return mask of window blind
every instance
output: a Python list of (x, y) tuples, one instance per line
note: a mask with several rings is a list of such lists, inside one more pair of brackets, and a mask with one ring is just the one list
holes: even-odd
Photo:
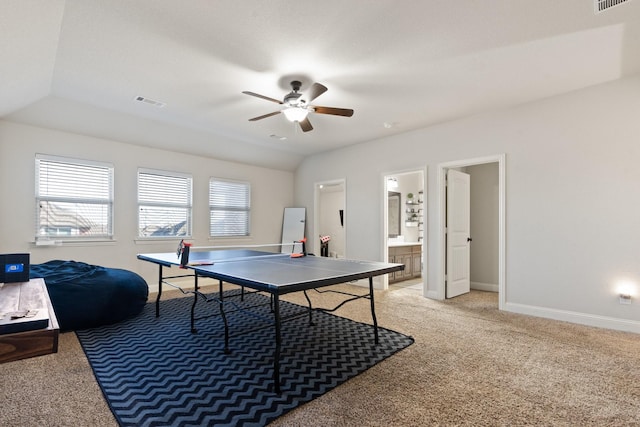
[(250, 184), (245, 182), (231, 181), (213, 178), (210, 180), (209, 191), (210, 217), (210, 237), (223, 237), (248, 236), (250, 232)]
[(175, 173), (146, 170), (138, 170), (138, 202), (139, 210), (138, 221), (139, 225), (138, 236), (143, 237), (191, 237), (192, 199), (192, 180), (191, 176)]
[(38, 155), (36, 159), (36, 240), (55, 237), (56, 239), (63, 238), (75, 239), (104, 237), (113, 238), (113, 184), (114, 168), (111, 164)]

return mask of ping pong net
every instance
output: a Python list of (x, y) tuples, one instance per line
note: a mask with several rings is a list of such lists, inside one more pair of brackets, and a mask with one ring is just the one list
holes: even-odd
[[(236, 248), (257, 248), (274, 247), (291, 246), (291, 251), (290, 258), (297, 258), (307, 256), (306, 247), (307, 238), (302, 238), (301, 240), (292, 242), (291, 244), (277, 244), (255, 245), (241, 246), (243, 245), (208, 247), (193, 247), (191, 243), (188, 243), (181, 240), (175, 253), (180, 261), (180, 268), (186, 268), (189, 266), (196, 266), (213, 265), (217, 262), (221, 262), (222, 260), (217, 261), (212, 257), (203, 257), (199, 255), (191, 256), (193, 249), (203, 249), (207, 250), (214, 249), (218, 250)], [(243, 259), (252, 258), (250, 254), (238, 255), (236, 259)], [(205, 252), (198, 252), (198, 254), (208, 254), (212, 252), (207, 251)], [(230, 261), (235, 259), (229, 258), (224, 261)], [(257, 252), (252, 256), (259, 256)]]

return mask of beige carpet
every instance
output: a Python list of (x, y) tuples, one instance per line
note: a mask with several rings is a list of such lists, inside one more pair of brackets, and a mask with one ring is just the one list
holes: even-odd
[[(334, 390), (275, 421), (273, 426), (414, 426), (435, 425), (502, 426), (525, 425), (563, 426), (640, 426), (640, 336), (501, 312), (497, 311), (497, 294), (476, 291), (446, 302), (433, 301), (422, 298), (418, 289), (401, 288), (376, 294), (378, 321), (381, 326), (412, 335), (416, 343)], [(59, 353), (0, 365), (0, 426), (116, 426), (74, 333), (61, 334)], [(360, 321), (370, 322), (368, 302), (359, 301), (342, 307), (338, 314)], [(322, 305), (330, 299), (325, 295), (313, 298)], [(290, 300), (303, 303), (302, 295), (294, 295)], [(167, 293), (167, 297), (176, 297), (177, 293)]]

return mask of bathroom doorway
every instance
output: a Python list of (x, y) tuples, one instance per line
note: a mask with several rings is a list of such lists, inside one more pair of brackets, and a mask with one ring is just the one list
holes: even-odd
[(384, 215), (384, 258), (390, 262), (403, 264), (406, 268), (402, 271), (387, 275), (384, 284), (386, 290), (390, 286), (403, 287), (410, 286), (423, 289), (424, 260), (425, 220), (425, 170), (413, 170), (393, 173), (389, 173), (384, 176), (384, 198), (385, 202)]

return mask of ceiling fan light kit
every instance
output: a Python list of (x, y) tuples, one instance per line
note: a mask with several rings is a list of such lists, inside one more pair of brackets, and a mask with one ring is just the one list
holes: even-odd
[(313, 83), (309, 89), (307, 99), (303, 99), (300, 92), (301, 82), (294, 79), (291, 83), (292, 91), (283, 97), (282, 101), (252, 92), (248, 91), (243, 91), (244, 94), (256, 97), (285, 106), (282, 110), (277, 111), (249, 119), (249, 121), (256, 121), (282, 113), (284, 114), (287, 120), (298, 123), (303, 131), (306, 132), (314, 130), (307, 116), (311, 113), (326, 114), (347, 117), (351, 117), (354, 111), (349, 109), (330, 107), (325, 107), (309, 105), (310, 102), (328, 90), (324, 85), (317, 83)]
[(300, 122), (306, 118), (309, 112), (306, 108), (298, 107), (288, 107), (282, 111), (287, 119), (292, 122)]

